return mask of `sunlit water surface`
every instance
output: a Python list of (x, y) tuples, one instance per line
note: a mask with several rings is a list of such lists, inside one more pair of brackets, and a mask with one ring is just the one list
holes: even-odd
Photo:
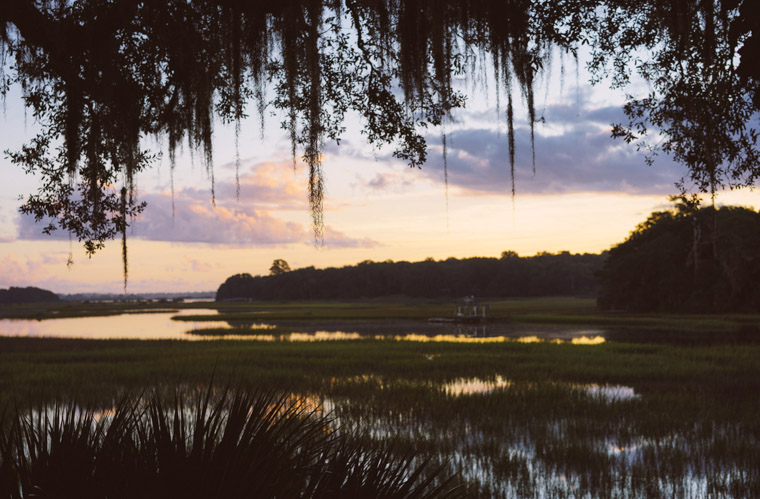
[[(618, 385), (513, 382), (500, 376), (488, 379), (460, 378), (444, 383), (389, 381), (365, 376), (342, 381), (389, 392), (402, 388), (396, 405), (393, 397), (384, 397), (381, 404), (369, 397), (347, 395), (339, 397), (308, 396), (303, 399), (308, 407), (319, 407), (335, 416), (334, 424), (346, 431), (360, 433), (372, 440), (401, 440), (413, 442), (423, 454), (439, 459), (450, 473), (458, 473), (468, 485), (468, 493), (480, 497), (585, 497), (722, 497), (753, 497), (760, 480), (760, 471), (750, 462), (757, 462), (758, 435), (732, 423), (704, 421), (687, 428), (662, 433), (638, 426), (624, 416), (638, 404), (647, 404), (633, 387)], [(400, 394), (416, 384), (436, 395), (420, 396), (419, 403)], [(569, 400), (576, 408), (576, 413), (558, 414), (552, 408), (552, 398), (558, 403)], [(534, 406), (538, 396), (545, 405)]]
[(294, 332), (284, 333), (268, 332), (276, 327), (272, 324), (258, 323), (248, 323), (246, 335), (235, 334), (219, 335), (187, 334), (191, 331), (201, 332), (205, 329), (229, 328), (231, 324), (225, 320), (196, 322), (171, 320), (174, 316), (214, 314), (216, 309), (181, 309), (173, 310), (144, 312), (139, 310), (107, 316), (43, 319), (45, 320), (0, 318), (0, 336), (45, 337), (97, 339), (131, 339), (150, 340), (177, 339), (194, 341), (201, 340), (218, 340), (287, 341), (300, 342), (368, 339), (381, 337), (407, 341), (427, 342), (431, 341), (487, 343), (509, 341), (531, 342), (547, 340), (566, 341), (576, 344), (596, 344), (604, 341), (604, 330), (571, 326), (566, 327), (521, 325), (495, 326), (450, 326), (430, 325), (424, 322), (400, 321), (381, 321), (374, 323), (357, 321), (293, 324), (286, 324)]
[[(760, 471), (750, 464), (757, 459), (756, 453), (744, 447), (757, 448), (758, 437), (731, 424), (705, 421), (687, 429), (651, 433), (649, 429), (633, 427), (624, 414), (645, 402), (633, 387), (619, 385), (513, 381), (500, 376), (489, 378), (459, 378), (439, 383), (422, 380), (385, 379), (370, 375), (335, 379), (331, 383), (355, 388), (340, 396), (291, 394), (290, 400), (306, 410), (329, 415), (335, 428), (374, 441), (412, 442), (421, 459), (431, 458), (445, 467), (444, 476), (455, 472), (467, 485), (467, 496), (500, 498), (529, 497), (533, 498), (578, 497), (587, 498), (636, 497), (751, 497), (760, 476)], [(562, 414), (552, 410), (551, 399), (576, 406), (575, 413)], [(537, 394), (548, 406), (526, 405), (531, 411), (520, 410), (526, 401), (535, 400)], [(409, 389), (427, 391), (427, 395), (408, 398), (402, 395)], [(96, 419), (112, 417), (112, 409), (96, 412)], [(190, 403), (186, 420), (192, 421)]]
[[(32, 319), (0, 319), (0, 336), (7, 336), (75, 338), (98, 339), (186, 339), (191, 340), (200, 339), (184, 333), (190, 329), (208, 326), (215, 323), (199, 323), (176, 321), (170, 319), (174, 316), (217, 312), (212, 309), (185, 309), (161, 312), (141, 313), (126, 313), (119, 315), (36, 320)], [(224, 321), (219, 325), (227, 325)]]

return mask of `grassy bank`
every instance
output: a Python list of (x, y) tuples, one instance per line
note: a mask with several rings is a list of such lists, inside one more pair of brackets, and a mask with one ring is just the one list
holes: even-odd
[(232, 381), (289, 394), (329, 414), (366, 449), (392, 443), (446, 468), (443, 477), (458, 472), (467, 497), (608, 496), (755, 497), (760, 491), (760, 425), (756, 416), (760, 411), (760, 345), (723, 343), (706, 346), (690, 345), (609, 343), (594, 345), (542, 342), (463, 343), (380, 340), (313, 342), (309, 343), (232, 341), (115, 341), (14, 338), (0, 338), (0, 393), (5, 402), (43, 401), (64, 398), (109, 409), (122, 393), (141, 393), (156, 387), (204, 387), (213, 376), (220, 385)]
[(5, 403), (68, 399), (109, 409), (123, 393), (142, 393), (155, 387), (206, 387), (212, 376), (221, 384), (231, 381), (288, 394), (328, 414), (365, 449), (392, 444), (445, 467), (442, 477), (458, 472), (466, 497), (608, 496), (755, 497), (760, 493), (760, 399), (760, 345), (723, 343), (706, 346), (693, 345), (608, 343), (596, 345), (542, 342), (467, 343), (378, 340), (312, 342), (64, 340), (60, 339), (0, 338), (0, 393)]
[(116, 386), (138, 388), (160, 382), (205, 383), (215, 370), (219, 379), (238, 378), (260, 381), (269, 386), (298, 391), (324, 391), (334, 379), (368, 375), (390, 379), (397, 378), (443, 382), (462, 377), (493, 377), (497, 375), (514, 380), (628, 385), (641, 392), (666, 391), (671, 388), (720, 394), (735, 393), (738, 385), (747, 390), (760, 389), (760, 345), (681, 346), (648, 344), (608, 344), (578, 346), (573, 344), (503, 342), (482, 344), (385, 340), (339, 341), (302, 343), (229, 341), (184, 342), (180, 341), (77, 340), (21, 338), (0, 338), (0, 393), (7, 397), (13, 394), (24, 396), (30, 392), (79, 392), (83, 395), (113, 391)]
[(273, 341), (214, 340), (200, 341), (75, 340), (48, 338), (0, 338), (0, 407), (43, 405), (62, 399), (109, 410), (123, 394), (151, 393), (154, 388), (169, 394), (176, 387), (189, 391), (207, 386), (212, 376), (218, 385), (233, 382), (281, 393), (326, 414), (364, 450), (391, 446), (416, 453), (418, 461), (444, 467), (443, 477), (458, 474), (466, 497), (705, 497), (760, 497), (760, 398), (760, 350), (756, 316), (698, 316), (597, 314), (590, 300), (560, 298), (493, 302), (494, 320), (532, 323), (618, 326), (613, 342), (589, 345), (543, 341), (528, 343), (479, 338), (465, 342), (378, 338), (354, 340), (298, 342), (276, 341), (279, 334), (290, 331), (288, 324), (371, 320), (391, 322), (402, 317), (413, 321), (446, 314), (449, 304), (403, 302), (243, 304), (227, 306), (208, 318), (284, 325), (272, 329), (216, 328), (205, 331), (209, 337), (230, 332), (272, 335)]
[[(276, 322), (363, 321), (424, 321), (432, 317), (452, 317), (454, 305), (451, 301), (419, 300), (401, 297), (392, 297), (382, 300), (342, 302), (281, 302), (229, 303), (202, 302), (190, 303), (79, 303), (66, 302), (7, 307), (0, 309), (0, 318), (24, 318), (41, 320), (72, 317), (103, 316), (136, 313), (164, 312), (168, 310), (193, 309), (216, 309), (214, 313), (180, 315), (173, 318), (178, 321), (197, 322)], [(496, 323), (609, 327), (625, 327), (695, 332), (702, 331), (720, 332), (755, 331), (760, 335), (760, 314), (699, 315), (695, 314), (633, 314), (617, 312), (599, 313), (593, 298), (564, 297), (526, 298), (484, 300), (492, 305), (488, 315), (490, 321)]]
[[(713, 315), (604, 313), (597, 311), (594, 298), (555, 297), (500, 300), (491, 301), (491, 309), (488, 313), (489, 320), (495, 323), (510, 323), (552, 325), (579, 325), (599, 327), (628, 327), (677, 331), (699, 331), (730, 332), (753, 329), (760, 333), (760, 314)], [(265, 321), (269, 322), (286, 321), (341, 321), (362, 320), (381, 321), (404, 320), (424, 321), (432, 317), (453, 317), (453, 305), (449, 303), (407, 302), (396, 300), (387, 302), (278, 303), (236, 304), (232, 307), (218, 306), (218, 314), (193, 314), (178, 316), (174, 320), (193, 322), (214, 321)]]

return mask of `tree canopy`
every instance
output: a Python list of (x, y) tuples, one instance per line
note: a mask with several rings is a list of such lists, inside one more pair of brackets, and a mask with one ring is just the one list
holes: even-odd
[(283, 274), (291, 271), (289, 264), (285, 260), (279, 259), (275, 259), (272, 264), (269, 270), (270, 274), (274, 276)]
[(601, 267), (607, 255), (561, 253), (556, 254), (542, 253), (529, 257), (520, 257), (513, 251), (499, 259), (480, 257), (436, 261), (431, 258), (420, 262), (380, 262), (364, 261), (354, 265), (337, 268), (316, 269), (309, 267), (263, 276), (252, 276), (248, 274), (237, 274), (230, 277), (217, 289), (216, 301), (241, 299), (266, 300), (311, 300), (373, 298), (396, 296), (435, 298), (455, 298), (472, 295), (491, 297), (524, 297), (570, 295), (581, 296), (594, 296), (596, 289), (595, 274)]
[(53, 302), (60, 301), (60, 298), (54, 293), (48, 290), (35, 287), (27, 287), (23, 288), (15, 287), (11, 287), (7, 289), (0, 289), (0, 304), (19, 304), (26, 303), (49, 302)]
[(760, 8), (754, 0), (367, 0), (285, 0), (274, 2), (223, 0), (182, 1), (178, 0), (4, 0), (0, 8), (0, 90), (4, 97), (13, 85), (21, 87), (24, 100), (42, 131), (20, 150), (10, 152), (11, 161), (40, 177), (40, 189), (24, 198), (21, 211), (52, 222), (44, 231), (60, 228), (84, 243), (87, 252), (97, 251), (106, 240), (122, 235), (126, 270), (126, 227), (145, 207), (135, 193), (133, 176), (153, 163), (156, 154), (145, 147), (146, 138), (153, 137), (166, 142), (173, 170), (175, 151), (184, 142), (199, 153), (210, 173), (213, 199), (212, 137), (215, 120), (238, 125), (253, 110), (263, 117), (268, 107), (282, 111), (294, 158), (300, 153), (309, 169), (308, 192), (316, 238), (321, 238), (323, 186), (321, 151), (326, 140), (340, 142), (347, 113), (359, 114), (368, 144), (394, 146), (394, 156), (418, 168), (427, 158), (426, 129), (443, 124), (453, 110), (464, 105), (466, 96), (451, 85), (456, 74), (493, 74), (505, 108), (496, 112), (506, 123), (514, 194), (514, 99), (524, 98), (532, 135), (537, 120), (534, 102), (535, 83), (557, 49), (575, 55), (584, 44), (591, 50), (590, 69), (595, 81), (611, 75), (612, 86), (623, 88), (636, 73), (650, 83), (650, 95), (630, 98), (625, 108), (629, 121), (615, 125), (612, 133), (654, 154), (662, 150), (686, 166), (682, 187), (712, 192), (721, 185), (754, 185), (759, 175), (756, 122), (760, 107), (759, 28)]
[(598, 301), (599, 308), (643, 312), (760, 312), (760, 252), (760, 213), (747, 208), (729, 207), (699, 209), (695, 203), (682, 202), (673, 210), (652, 213), (647, 220), (638, 225), (626, 241), (612, 248), (599, 276), (600, 286)]

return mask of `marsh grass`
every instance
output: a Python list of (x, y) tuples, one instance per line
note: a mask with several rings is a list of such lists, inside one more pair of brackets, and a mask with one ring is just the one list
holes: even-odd
[(283, 335), (294, 332), (294, 329), (282, 326), (278, 326), (262, 324), (255, 324), (251, 326), (246, 326), (216, 327), (198, 328), (187, 331), (187, 334), (198, 336), (214, 337), (239, 336)]
[(429, 498), (457, 496), (452, 477), (440, 479), (442, 468), (430, 466), (430, 459), (416, 459), (414, 453), (401, 449), (392, 442), (376, 444), (334, 431), (329, 419), (291, 397), (254, 389), (223, 390), (217, 395), (210, 385), (207, 391), (190, 399), (178, 392), (169, 403), (157, 391), (148, 397), (124, 397), (110, 410), (83, 409), (72, 401), (38, 406), (29, 411), (5, 411), (0, 436), (0, 496), (10, 498), (33, 497), (122, 498), (307, 497)]
[[(601, 312), (597, 310), (595, 300), (590, 298), (564, 297), (545, 298), (501, 299), (491, 301), (492, 308), (489, 313), (489, 321), (497, 323), (540, 325), (597, 326), (673, 332), (712, 332), (725, 333), (739, 331), (754, 331), (755, 336), (760, 337), (760, 314), (748, 314), (701, 315), (695, 314), (638, 314), (615, 312)], [(386, 302), (312, 302), (240, 304), (234, 307), (217, 306), (219, 314), (193, 314), (174, 316), (173, 320), (195, 322), (227, 320), (232, 321), (300, 321), (305, 323), (315, 321), (425, 321), (431, 317), (448, 317), (453, 315), (453, 302), (407, 302), (397, 300)]]
[[(217, 313), (182, 314), (172, 318), (178, 321), (198, 322), (211, 321), (251, 322), (292, 321), (306, 323), (317, 321), (425, 321), (431, 317), (452, 316), (454, 300), (432, 301), (400, 297), (379, 300), (328, 302), (269, 302), (235, 303), (199, 302), (191, 303), (81, 303), (69, 302), (0, 307), (0, 318), (35, 319), (41, 320), (61, 318), (118, 315), (129, 313), (165, 312), (167, 308), (176, 309), (216, 309)], [(743, 331), (757, 340), (760, 335), (760, 314), (699, 315), (695, 314), (638, 314), (598, 311), (594, 298), (566, 297), (546, 297), (485, 300), (491, 303), (490, 320), (496, 323), (597, 326), (657, 331), (728, 333)]]
[[(446, 386), (356, 378), (342, 381), (332, 401), (341, 424), (362, 432), (369, 441), (403, 437), (422, 454), (445, 455), (467, 484), (467, 497), (757, 497), (760, 489), (760, 425), (756, 419), (757, 402), (746, 401), (752, 408), (745, 413), (721, 409), (722, 400), (700, 394), (651, 397), (645, 395), (620, 397), (600, 396), (599, 386), (546, 382), (506, 382), (493, 378), (490, 389), (467, 393), (448, 390)], [(685, 407), (667, 413), (669, 404), (681, 403)], [(487, 384), (486, 380), (470, 380), (474, 384)]]
[(205, 385), (214, 369), (218, 378), (243, 380), (296, 396), (305, 409), (325, 406), (334, 412), (326, 431), (348, 435), (360, 455), (363, 449), (392, 448), (392, 454), (402, 458), (413, 451), (412, 469), (426, 461), (432, 471), (443, 466), (442, 478), (459, 472), (466, 497), (760, 497), (760, 349), (760, 345), (727, 340), (711, 344), (602, 343), (594, 346), (546, 342), (459, 343), (398, 341), (386, 339), (305, 343), (208, 341), (202, 342), (158, 341), (154, 342), (0, 338), (0, 396), (22, 398), (29, 393), (70, 395), (82, 405), (113, 407), (114, 386), (132, 391), (142, 386)]

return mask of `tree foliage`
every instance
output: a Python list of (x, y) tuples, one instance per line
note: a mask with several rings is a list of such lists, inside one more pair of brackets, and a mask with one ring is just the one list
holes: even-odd
[(431, 298), (453, 298), (472, 295), (492, 297), (579, 295), (594, 295), (596, 288), (594, 273), (599, 270), (605, 257), (591, 254), (575, 255), (563, 252), (556, 254), (544, 253), (530, 257), (509, 256), (501, 259), (489, 258), (448, 259), (439, 262), (429, 259), (419, 262), (379, 262), (365, 261), (353, 266), (322, 269), (308, 267), (277, 275), (254, 277), (247, 273), (231, 276), (218, 288), (216, 301), (240, 298), (259, 300), (341, 299), (374, 298), (400, 295)]
[(126, 227), (146, 206), (136, 197), (134, 174), (149, 167), (157, 156), (144, 145), (149, 136), (165, 142), (173, 168), (176, 149), (184, 142), (201, 157), (211, 176), (211, 200), (215, 199), (212, 163), (213, 125), (216, 120), (237, 125), (254, 109), (263, 119), (267, 108), (282, 112), (282, 125), (291, 139), (293, 158), (300, 152), (309, 169), (308, 191), (316, 239), (321, 239), (324, 183), (320, 153), (326, 140), (340, 141), (349, 112), (360, 116), (367, 142), (378, 147), (391, 143), (396, 157), (417, 168), (426, 161), (428, 128), (443, 124), (467, 97), (452, 87), (452, 75), (485, 75), (490, 64), (501, 98), (506, 98), (509, 157), (505, 159), (514, 181), (514, 100), (521, 95), (527, 106), (531, 138), (535, 121), (535, 83), (556, 49), (576, 55), (581, 45), (590, 45), (593, 57), (589, 67), (596, 80), (611, 73), (613, 86), (624, 87), (635, 72), (652, 85), (647, 98), (631, 98), (625, 109), (630, 123), (617, 125), (612, 133), (653, 153), (662, 150), (687, 166), (682, 187), (712, 191), (721, 184), (752, 185), (759, 174), (756, 125), (760, 96), (758, 4), (753, 0), (404, 0), (288, 0), (280, 2), (221, 0), (181, 1), (5, 0), (0, 8), (0, 90), (4, 96), (13, 84), (21, 87), (25, 104), (41, 127), (39, 135), (10, 156), (12, 161), (40, 178), (40, 189), (24, 199), (21, 211), (52, 222), (44, 230), (64, 229), (94, 253), (107, 240), (122, 234), (126, 269)]
[(680, 203), (675, 210), (652, 213), (647, 220), (638, 225), (626, 241), (612, 248), (601, 272), (598, 302), (601, 309), (624, 310), (642, 312), (760, 312), (760, 251), (760, 213), (747, 208), (729, 207), (697, 209), (694, 204)]
[(29, 287), (23, 288), (15, 287), (11, 287), (7, 289), (0, 289), (0, 304), (17, 304), (26, 303), (49, 302), (55, 302), (61, 299), (54, 293), (48, 290), (35, 287)]
[(272, 264), (269, 270), (270, 274), (274, 276), (277, 275), (281, 275), (291, 270), (289, 264), (285, 260), (279, 259), (275, 259)]

